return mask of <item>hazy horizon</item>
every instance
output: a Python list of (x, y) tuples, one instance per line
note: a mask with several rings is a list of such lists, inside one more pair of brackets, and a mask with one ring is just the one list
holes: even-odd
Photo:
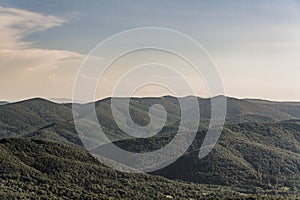
[[(63, 102), (72, 101), (72, 98), (66, 98), (52, 97), (48, 97), (35, 96), (31, 97), (12, 100), (2, 99), (0, 99), (0, 102), (6, 102), (13, 103), (17, 102), (24, 101), (37, 98), (48, 100), (54, 102), (60, 103)], [(167, 94), (166, 95), (148, 96), (133, 96), (129, 97), (123, 96), (117, 96), (113, 97), (109, 96), (97, 99), (94, 100), (97, 101), (103, 100), (109, 98), (157, 98), (166, 97), (168, 96), (178, 98), (182, 98), (190, 96), (194, 96), (195, 95), (179, 96), (175, 96)], [(261, 98), (251, 97), (238, 97), (225, 95), (226, 98), (230, 98), (244, 100), (257, 100), (274, 102), (293, 103), (300, 103), (300, 101), (280, 100), (265, 99)], [(221, 95), (216, 95), (218, 96), (207, 97), (195, 96), (198, 98), (208, 99), (216, 97)], [(80, 102), (80, 100), (78, 100), (74, 99), (74, 102)]]

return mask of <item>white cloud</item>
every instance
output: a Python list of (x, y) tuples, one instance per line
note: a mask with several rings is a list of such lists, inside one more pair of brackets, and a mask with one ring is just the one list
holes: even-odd
[(60, 26), (66, 22), (64, 19), (50, 15), (44, 15), (37, 13), (32, 12), (13, 8), (3, 7), (0, 6), (0, 30), (1, 34), (0, 43), (0, 49), (16, 49), (21, 48), (30, 47), (31, 43), (22, 41), (24, 37), (30, 34), (48, 29), (53, 27)]
[(33, 47), (33, 43), (24, 40), (25, 37), (33, 33), (43, 31), (55, 27), (60, 26), (67, 22), (66, 20), (56, 16), (48, 15), (12, 8), (0, 7), (0, 86), (1, 94), (0, 98), (9, 99), (15, 98), (15, 99), (33, 96), (70, 96), (72, 88), (72, 82), (75, 76), (76, 71), (83, 59), (83, 55), (78, 53), (66, 50), (60, 50), (42, 49)]

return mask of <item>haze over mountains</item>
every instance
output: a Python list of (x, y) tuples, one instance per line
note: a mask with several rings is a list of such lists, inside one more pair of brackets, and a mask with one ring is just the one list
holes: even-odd
[[(72, 167), (76, 163), (89, 173), (104, 171), (108, 173), (116, 173), (128, 177), (114, 182), (109, 182), (110, 178), (102, 176), (104, 183), (94, 180), (95, 187), (108, 187), (111, 183), (113, 188), (127, 180), (133, 181), (153, 179), (155, 183), (163, 182), (164, 187), (172, 187), (176, 194), (171, 194), (175, 197), (184, 198), (200, 197), (202, 193), (181, 192), (189, 185), (175, 180), (197, 183), (193, 188), (202, 187), (201, 191), (214, 191), (211, 193), (218, 194), (215, 190), (207, 188), (207, 184), (222, 188), (234, 196), (241, 194), (259, 194), (278, 195), (299, 195), (300, 187), (300, 103), (286, 102), (275, 102), (259, 100), (227, 98), (227, 112), (226, 121), (222, 135), (212, 152), (202, 159), (198, 159), (198, 152), (204, 138), (210, 116), (210, 99), (198, 98), (201, 115), (198, 133), (192, 145), (184, 155), (168, 167), (151, 173), (151, 174), (163, 176), (174, 181), (147, 175), (128, 176), (103, 166), (85, 152), (73, 122), (72, 107), (71, 103), (58, 104), (44, 99), (36, 98), (0, 106), (0, 138), (20, 138), (1, 141), (1, 154), (7, 159), (1, 163), (2, 177), (11, 177), (2, 182), (6, 191), (15, 190), (19, 187), (10, 187), (6, 184), (19, 180), (21, 185), (29, 183), (45, 193), (47, 185), (41, 186), (40, 181), (45, 183), (55, 182), (74, 185), (75, 181), (68, 177), (79, 173), (77, 168), (68, 172), (63, 163), (67, 163)], [(130, 100), (130, 113), (136, 124), (147, 125), (150, 119), (148, 113), (149, 108), (155, 104), (163, 105), (168, 114), (165, 126), (158, 134), (150, 138), (137, 139), (127, 135), (118, 127), (112, 116), (110, 98), (95, 102), (98, 120), (107, 136), (117, 145), (126, 150), (136, 152), (146, 152), (156, 150), (169, 143), (177, 132), (180, 118), (180, 107), (176, 98), (169, 96), (153, 98), (134, 98)], [(63, 189), (71, 196), (73, 192), (78, 196), (85, 194), (92, 196), (98, 192), (106, 189), (81, 188), (81, 192), (76, 192), (66, 188)], [(117, 196), (129, 197), (135, 186), (140, 190), (145, 190), (134, 184), (125, 184), (127, 192), (120, 192)], [(122, 108), (125, 99), (119, 98), (117, 108), (122, 119)], [(92, 166), (83, 166), (81, 158), (90, 162)], [(71, 153), (55, 154), (65, 148)], [(49, 169), (44, 168), (50, 163), (56, 163), (61, 166), (54, 166), (50, 165)], [(157, 190), (156, 195), (161, 196), (165, 195), (162, 190)], [(13, 167), (14, 163), (22, 167), (12, 170), (9, 166)], [(79, 174), (80, 183), (87, 180)], [(58, 194), (55, 188), (50, 192), (54, 196)], [(25, 189), (21, 189), (20, 194), (28, 194)], [(56, 175), (51, 175), (50, 170), (58, 171)], [(60, 175), (64, 177), (62, 182), (57, 180)], [(221, 197), (225, 193), (220, 191)], [(44, 177), (42, 181), (38, 176)], [(104, 146), (99, 146), (99, 151)], [(24, 175), (31, 178), (25, 179)], [(146, 185), (151, 183), (145, 181)], [(86, 117), (91, 113), (87, 112)], [(190, 112), (194, 112), (192, 107)], [(195, 124), (192, 120), (190, 124)], [(9, 159), (9, 155), (14, 155)], [(31, 187), (30, 191), (35, 191)]]
[(9, 103), (10, 102), (4, 101), (0, 101), (0, 105), (4, 105)]

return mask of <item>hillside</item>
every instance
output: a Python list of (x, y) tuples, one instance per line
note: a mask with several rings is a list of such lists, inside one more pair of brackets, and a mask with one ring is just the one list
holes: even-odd
[[(298, 193), (300, 186), (300, 121), (286, 121), (284, 122), (277, 122), (260, 124), (258, 123), (250, 123), (230, 124), (226, 125), (220, 139), (214, 149), (203, 159), (198, 159), (198, 153), (205, 135), (205, 131), (200, 131), (196, 137), (195, 141), (185, 154), (169, 166), (160, 170), (150, 173), (160, 175), (171, 179), (189, 181), (199, 183), (233, 186), (243, 189), (248, 192), (256, 193), (261, 190), (267, 191), (271, 193), (275, 191), (280, 191), (281, 187), (286, 189), (280, 193)], [(132, 152), (147, 152), (159, 149), (170, 142), (173, 138), (173, 134), (163, 134), (151, 138), (143, 139), (130, 139), (113, 142), (118, 146)], [(156, 159), (158, 165), (167, 158), (161, 157)], [(101, 146), (92, 152), (99, 152), (106, 146)], [(137, 162), (141, 165), (147, 166), (147, 163)]]
[[(196, 188), (201, 184), (208, 184), (202, 187), (209, 191), (208, 185), (213, 185), (229, 191), (229, 195), (236, 191), (247, 194), (290, 195), (300, 195), (300, 103), (290, 102), (274, 102), (259, 100), (227, 98), (228, 107), (225, 126), (221, 137), (212, 152), (207, 157), (198, 160), (198, 152), (204, 138), (208, 120), (210, 116), (210, 100), (198, 98), (202, 118), (199, 124), (199, 131), (193, 144), (184, 155), (171, 165), (158, 171), (152, 172), (153, 175), (158, 175), (175, 180), (167, 183), (175, 184), (174, 188), (185, 187), (193, 182)], [(39, 186), (44, 182), (38, 177), (45, 177), (41, 174), (33, 175), (39, 171), (36, 167), (42, 164), (44, 168), (50, 163), (58, 163), (62, 160), (67, 159), (70, 165), (81, 165), (80, 170), (86, 170), (76, 155), (85, 153), (87, 163), (92, 162), (103, 170), (112, 170), (103, 166), (85, 152), (74, 125), (71, 104), (59, 104), (37, 98), (0, 106), (0, 138), (16, 138), (2, 140), (3, 149), (1, 150), (5, 157), (14, 159), (8, 161), (24, 167), (13, 168), (12, 164), (8, 167), (2, 166), (8, 174), (4, 180), (9, 182), (1, 185), (10, 192), (13, 184), (19, 181), (23, 186), (27, 180), (25, 174), (29, 174), (33, 177), (30, 183), (38, 191), (47, 189)], [(178, 129), (178, 122), (180, 118), (180, 109), (177, 99), (173, 97), (168, 96), (157, 98), (133, 98), (130, 102), (130, 113), (135, 123), (146, 126), (149, 122), (148, 109), (154, 104), (160, 104), (164, 106), (168, 114), (165, 127), (156, 136), (146, 139), (135, 139), (122, 132), (113, 119), (111, 109), (111, 103), (109, 98), (95, 102), (98, 120), (108, 137), (116, 144), (126, 150), (136, 152), (144, 152), (158, 149), (171, 141)], [(74, 174), (80, 174), (79, 169), (71, 172), (62, 171), (60, 175), (53, 177), (47, 172), (47, 180), (51, 186), (58, 182), (60, 187), (67, 183), (65, 190), (69, 190), (74, 187), (80, 190), (71, 180)], [(126, 119), (122, 111), (124, 107), (124, 98), (118, 98), (117, 110), (120, 118)], [(103, 190), (81, 189), (82, 193), (76, 195), (88, 194), (92, 196)], [(157, 182), (165, 179), (154, 176), (143, 175), (143, 177), (151, 177)], [(64, 176), (69, 173), (64, 183), (58, 180), (58, 176)], [(68, 149), (74, 157), (69, 157), (65, 154), (63, 149)], [(126, 179), (134, 179), (140, 175), (127, 175)], [(153, 190), (155, 183), (146, 189), (158, 195)], [(190, 197), (190, 193), (184, 192), (180, 189), (180, 193)], [(27, 190), (21, 190), (22, 194), (31, 195)], [(89, 116), (91, 112), (85, 112), (82, 118)], [(88, 176), (82, 178), (82, 188)], [(12, 191), (16, 191), (22, 185), (17, 185)], [(126, 190), (135, 190), (130, 186), (126, 186)], [(225, 195), (214, 190), (214, 194)], [(138, 191), (144, 191), (146, 188), (139, 188)], [(100, 150), (106, 146), (101, 146), (96, 149)], [(8, 153), (7, 146), (12, 149)], [(57, 191), (50, 194), (58, 195)], [(22, 155), (17, 148), (21, 148)], [(41, 161), (34, 159), (41, 157)], [(44, 164), (39, 162), (44, 162), (42, 158), (46, 159)], [(102, 184), (97, 181), (98, 187)], [(54, 159), (53, 155), (60, 157)], [(105, 177), (109, 183), (110, 178)], [(162, 189), (160, 195), (166, 190)], [(56, 149), (52, 153), (51, 148)], [(48, 152), (45, 158), (44, 152)], [(90, 177), (93, 181), (96, 177)], [(118, 191), (109, 189), (115, 193)], [(29, 170), (23, 173), (24, 169)], [(192, 107), (190, 112), (194, 112)]]
[[(0, 138), (11, 137), (22, 137), (42, 139), (70, 144), (80, 145), (79, 139), (74, 127), (72, 111), (72, 104), (59, 104), (38, 98), (23, 101), (0, 106)], [(249, 100), (243, 100), (232, 98), (227, 98), (227, 103), (228, 107), (227, 112), (226, 123), (232, 124), (246, 122), (256, 122), (258, 123), (273, 122), (300, 118), (300, 103), (289, 103), (269, 102)], [(175, 133), (180, 119), (180, 107), (176, 98), (169, 96), (156, 98), (134, 98), (130, 100), (131, 106), (130, 112), (133, 119), (137, 124), (143, 125), (147, 125), (150, 119), (148, 113), (149, 108), (154, 104), (160, 104), (164, 106), (168, 114), (166, 125), (161, 131), (165, 133)], [(106, 134), (113, 140), (125, 139), (127, 137), (117, 125), (112, 116), (110, 98), (95, 102), (97, 117)], [(201, 117), (201, 124), (205, 127), (210, 117), (210, 100), (206, 99), (198, 98)], [(120, 97), (117, 109), (119, 110), (119, 118), (124, 118), (122, 111), (124, 101)], [(90, 115), (89, 111), (82, 118)], [(190, 112), (195, 112), (192, 107)]]
[(142, 174), (130, 174), (118, 172), (104, 166), (85, 151), (77, 148), (68, 147), (61, 144), (38, 140), (20, 139), (2, 139), (0, 142), (0, 198), (36, 198), (51, 199), (64, 197), (70, 199), (89, 199), (93, 198), (98, 199), (165, 199), (169, 196), (178, 199), (200, 198), (207, 199), (215, 199), (235, 197), (239, 197), (243, 200), (251, 196), (239, 193), (232, 190), (228, 187), (223, 187), (212, 185), (207, 185), (193, 184), (169, 180), (161, 177)]
[(264, 124), (246, 123), (227, 126), (223, 132), (219, 141), (211, 153), (206, 157), (200, 160), (198, 158), (198, 151), (199, 143), (195, 142), (193, 147), (183, 156), (169, 166), (153, 173), (173, 179), (178, 179), (195, 182), (235, 186), (243, 188), (248, 191), (257, 192), (257, 190), (262, 189), (272, 192), (284, 188), (289, 192), (297, 194), (300, 190), (300, 140), (299, 136), (300, 130), (300, 122), (286, 122), (284, 123), (276, 123)]

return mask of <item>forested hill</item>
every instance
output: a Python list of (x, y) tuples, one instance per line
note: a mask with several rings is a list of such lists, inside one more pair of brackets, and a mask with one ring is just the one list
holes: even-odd
[(170, 198), (183, 199), (215, 199), (239, 197), (241, 199), (249, 198), (254, 195), (248, 195), (237, 192), (228, 187), (212, 185), (197, 184), (187, 183), (179, 181), (173, 181), (157, 176), (142, 174), (138, 174), (124, 173), (116, 171), (104, 166), (84, 150), (47, 141), (28, 139), (15, 139), (4, 139), (0, 140), (0, 194), (1, 199), (56, 199), (64, 198), (71, 199), (155, 199), (166, 199)]
[[(107, 173), (118, 173), (104, 166), (87, 154), (77, 133), (73, 122), (72, 105), (68, 103), (58, 104), (44, 99), (36, 98), (0, 106), (0, 132), (2, 161), (0, 167), (2, 171), (1, 187), (7, 196), (13, 191), (21, 195), (32, 195), (31, 191), (39, 192), (43, 196), (49, 190), (51, 195), (58, 196), (61, 189), (68, 197), (86, 195), (90, 197), (102, 192), (106, 195), (118, 198), (131, 196), (135, 190), (139, 192), (148, 191), (159, 198), (172, 192), (177, 197), (199, 197), (204, 187), (204, 193), (211, 191), (217, 195), (240, 195), (236, 192), (249, 194), (288, 195), (300, 195), (300, 103), (274, 102), (258, 100), (227, 98), (228, 107), (226, 121), (221, 137), (212, 152), (206, 157), (200, 160), (197, 155), (206, 132), (208, 121), (210, 117), (210, 99), (198, 98), (201, 115), (198, 132), (195, 140), (186, 153), (175, 162), (166, 168), (150, 173), (174, 180), (169, 180), (155, 176), (146, 175), (140, 176), (119, 173), (124, 178), (113, 182), (111, 176), (102, 175), (103, 183), (90, 174), (96, 173), (100, 177), (103, 170)], [(112, 116), (110, 98), (95, 102), (98, 120), (108, 137), (117, 145), (127, 150), (137, 152), (145, 152), (157, 149), (169, 143), (177, 132), (180, 118), (180, 107), (176, 98), (167, 96), (156, 98), (134, 98), (130, 100), (130, 113), (136, 124), (145, 125), (149, 123), (149, 108), (155, 104), (160, 104), (165, 107), (168, 115), (165, 126), (156, 136), (146, 139), (135, 139), (125, 134), (117, 125)], [(126, 117), (121, 113), (125, 103), (123, 98), (118, 98), (119, 118)], [(123, 183), (125, 188), (120, 190), (110, 188), (119, 188)], [(159, 185), (163, 189), (158, 189), (155, 185)], [(139, 185), (140, 180), (145, 186)], [(85, 112), (86, 117), (91, 113)], [(45, 167), (49, 165), (49, 172)], [(66, 166), (75, 166), (70, 169)], [(99, 146), (99, 151), (104, 146)], [(83, 188), (88, 183), (88, 188)], [(76, 180), (76, 176), (82, 177)], [(190, 112), (194, 112), (192, 107)]]

